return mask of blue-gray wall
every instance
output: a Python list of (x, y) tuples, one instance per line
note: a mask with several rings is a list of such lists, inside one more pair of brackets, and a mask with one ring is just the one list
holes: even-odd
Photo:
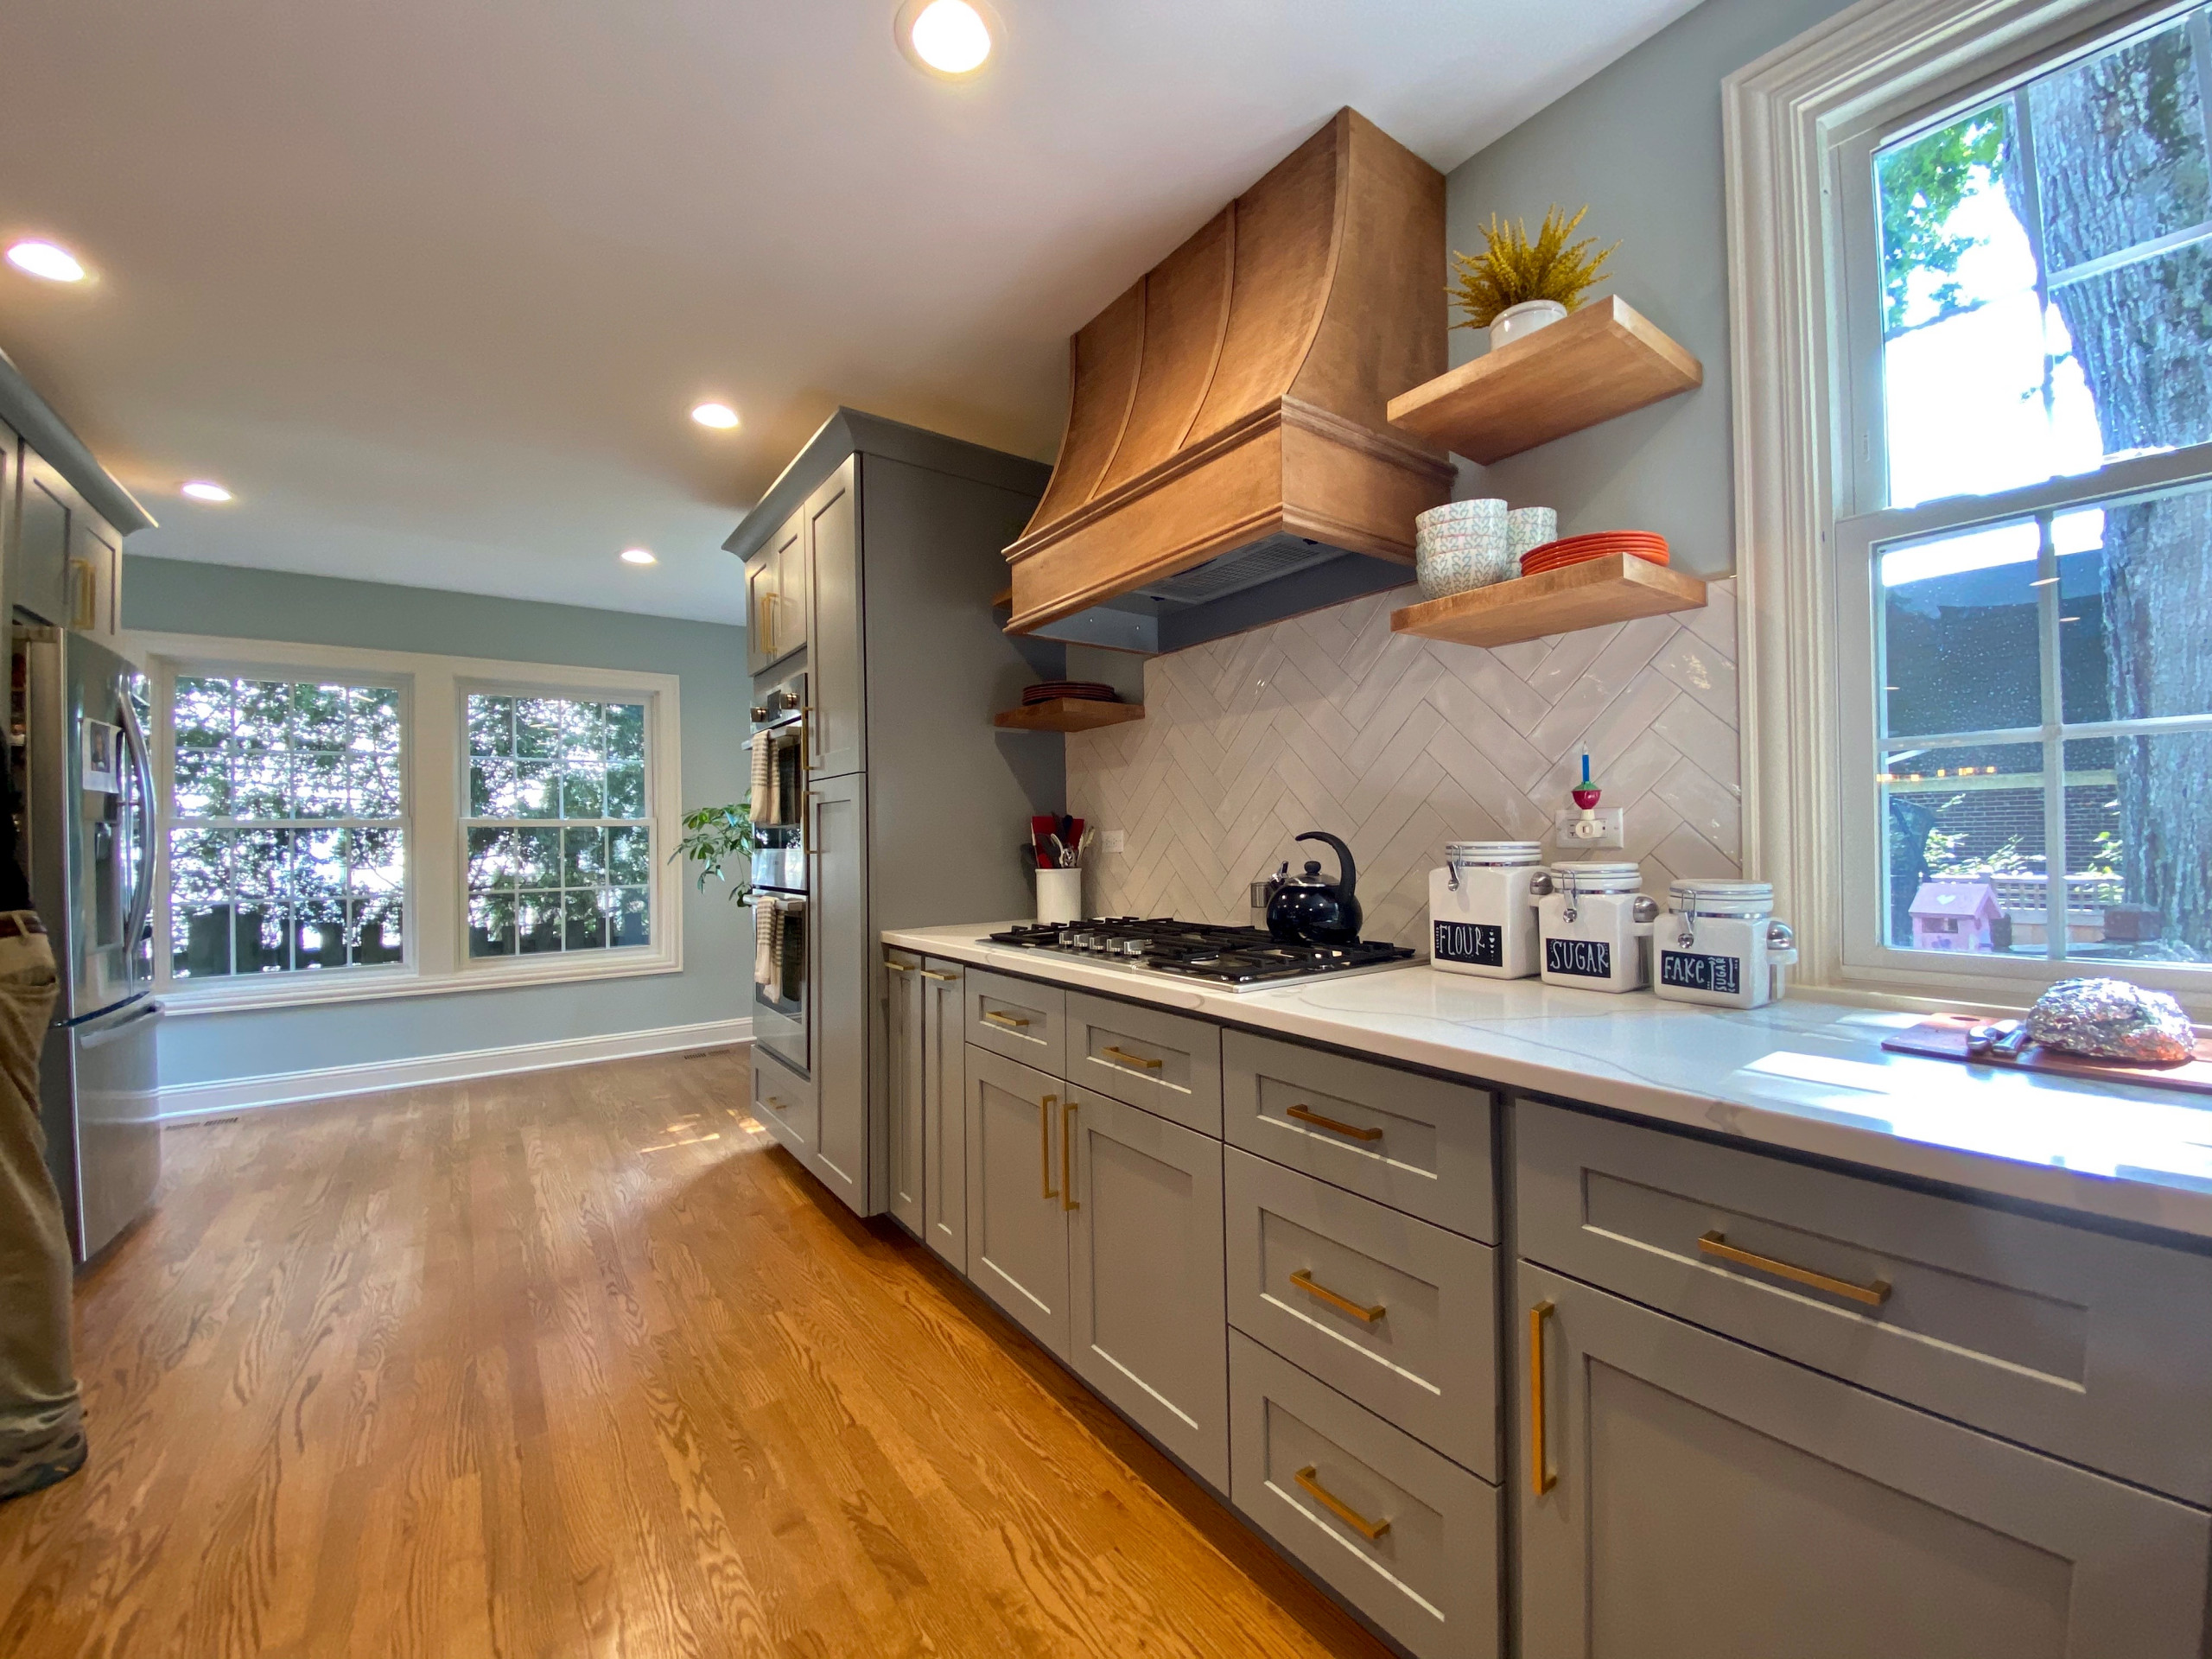
[[(1708, 577), (1733, 570), (1726, 245), (1719, 92), (1722, 79), (1844, 8), (1841, 0), (1709, 0), (1452, 170), (1447, 180), (1447, 236), (1451, 249), (1478, 254), (1490, 215), (1525, 221), (1532, 236), (1549, 204), (1590, 208), (1579, 233), (1622, 244), (1597, 291), (1618, 293), (1701, 359), (1706, 378), (1700, 390), (1486, 467), (1465, 467), (1456, 494), (1503, 496), (1516, 505), (1547, 505), (1559, 509), (1562, 535), (1614, 528), (1655, 529), (1669, 537), (1675, 565)], [(1452, 330), (1454, 365), (1485, 349), (1475, 331)]]
[[(682, 797), (685, 807), (740, 798), (747, 783), (742, 751), (748, 690), (742, 629), (728, 626), (200, 563), (126, 556), (124, 578), (124, 626), (130, 628), (675, 674), (680, 677)], [(686, 880), (682, 973), (269, 1010), (190, 1015), (162, 1022), (162, 1082), (169, 1086), (703, 1023), (748, 1015), (752, 919), (715, 885), (702, 895)]]

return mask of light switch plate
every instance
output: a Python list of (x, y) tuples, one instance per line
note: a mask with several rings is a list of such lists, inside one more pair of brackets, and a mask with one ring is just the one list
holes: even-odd
[(1593, 816), (1599, 833), (1589, 837), (1575, 833), (1583, 823), (1582, 815), (1578, 809), (1562, 808), (1556, 810), (1554, 842), (1560, 849), (1583, 851), (1624, 849), (1624, 809), (1599, 809)]
[(1105, 854), (1121, 854), (1125, 851), (1126, 830), (1116, 829), (1100, 830), (1100, 850)]

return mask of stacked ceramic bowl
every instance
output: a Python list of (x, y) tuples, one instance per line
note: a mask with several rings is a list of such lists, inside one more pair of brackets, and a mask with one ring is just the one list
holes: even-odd
[(1416, 518), (1416, 571), (1419, 586), (1425, 597), (1433, 599), (1487, 585), (1517, 574), (1508, 537), (1507, 503), (1500, 499), (1455, 501), (1422, 513)]

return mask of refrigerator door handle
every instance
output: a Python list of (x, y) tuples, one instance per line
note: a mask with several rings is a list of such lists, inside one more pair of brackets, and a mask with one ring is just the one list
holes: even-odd
[(110, 1011), (89, 1017), (75, 1027), (80, 1048), (88, 1049), (99, 1047), (125, 1033), (138, 1021), (160, 1014), (163, 1009), (153, 999), (148, 998), (118, 1019)]
[(140, 817), (139, 864), (131, 912), (125, 926), (124, 944), (126, 953), (136, 954), (143, 931), (150, 927), (156, 863), (156, 840), (158, 824), (149, 749), (131, 699), (126, 695), (120, 705), (132, 766), (138, 779), (137, 807)]

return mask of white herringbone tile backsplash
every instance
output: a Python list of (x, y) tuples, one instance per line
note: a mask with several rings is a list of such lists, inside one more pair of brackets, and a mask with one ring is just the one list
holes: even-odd
[(1333, 831), (1354, 849), (1368, 935), (1426, 948), (1427, 878), (1450, 839), (1544, 838), (1588, 747), (1606, 805), (1627, 808), (1627, 855), (1643, 861), (1646, 890), (1662, 897), (1671, 879), (1738, 874), (1740, 786), (1734, 582), (1713, 583), (1708, 607), (1484, 651), (1392, 633), (1389, 613), (1419, 597), (1413, 589), (1378, 595), (1147, 662), (1144, 721), (1067, 738), (1068, 811), (1101, 827), (1127, 831), (1125, 853), (1095, 859), (1085, 898), (1091, 912), (1244, 923), (1250, 881), (1315, 855), (1334, 873), (1328, 849), (1291, 841), (1308, 828)]

